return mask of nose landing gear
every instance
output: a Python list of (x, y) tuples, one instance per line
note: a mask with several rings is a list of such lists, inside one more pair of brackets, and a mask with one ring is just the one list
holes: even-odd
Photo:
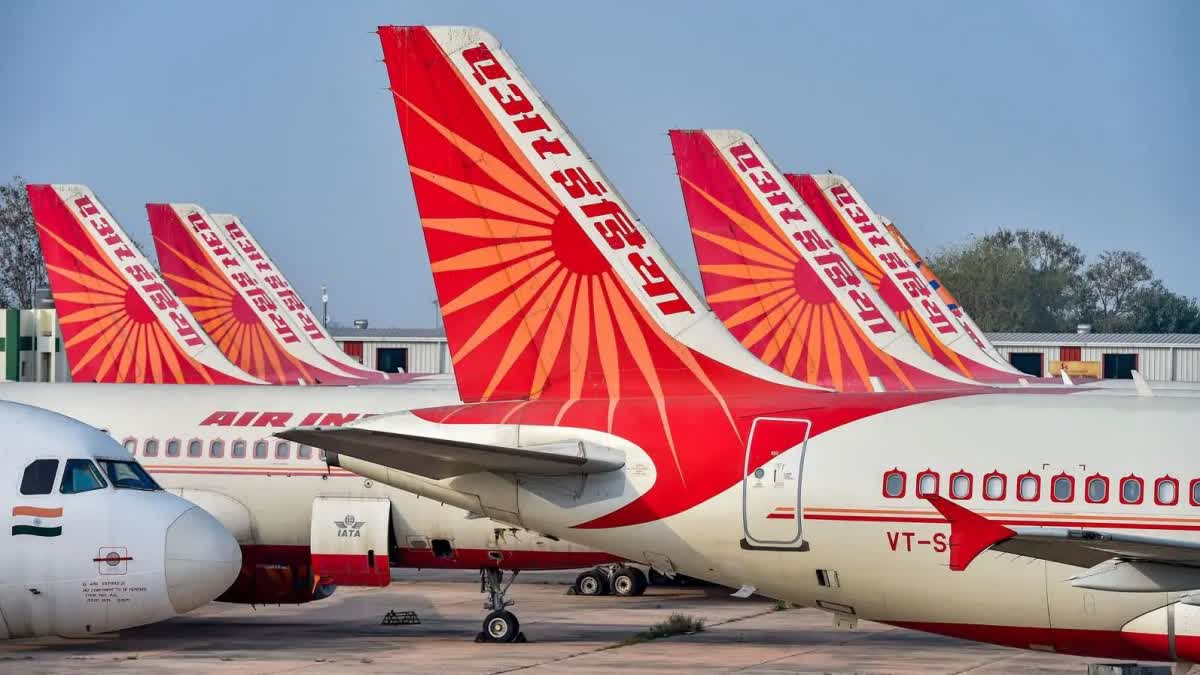
[(488, 595), (483, 607), (490, 612), (483, 621), (482, 631), (476, 636), (476, 642), (525, 642), (525, 636), (520, 630), (520, 624), (515, 614), (506, 609), (516, 602), (505, 598), (507, 591), (520, 571), (514, 571), (508, 581), (504, 583), (502, 570), (494, 568), (484, 568), (480, 570), (481, 578), (481, 592)]

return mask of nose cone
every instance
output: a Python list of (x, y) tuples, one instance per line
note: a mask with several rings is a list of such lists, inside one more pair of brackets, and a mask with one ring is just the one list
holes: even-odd
[(165, 573), (168, 597), (176, 612), (183, 613), (208, 603), (228, 589), (240, 572), (241, 552), (236, 541), (217, 520), (201, 508), (195, 507), (183, 513), (167, 530), (165, 549)]

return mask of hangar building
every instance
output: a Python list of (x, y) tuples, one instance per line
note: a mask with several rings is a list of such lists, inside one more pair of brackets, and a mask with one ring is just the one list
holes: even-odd
[(1200, 382), (1200, 334), (1142, 334), (1077, 332), (1073, 333), (989, 333), (988, 338), (1015, 368), (1036, 376), (1054, 375), (1060, 372), (1058, 364), (1066, 362), (1069, 374), (1114, 379), (1129, 379), (1131, 370), (1137, 370), (1149, 381), (1167, 381)]

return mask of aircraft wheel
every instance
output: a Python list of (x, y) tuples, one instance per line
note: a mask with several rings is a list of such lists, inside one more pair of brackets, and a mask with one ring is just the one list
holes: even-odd
[(643, 572), (635, 567), (620, 566), (615, 570), (611, 579), (612, 590), (615, 595), (628, 597), (644, 595), (647, 585), (647, 581)]
[(520, 625), (517, 617), (512, 613), (506, 610), (499, 610), (489, 613), (483, 623), (483, 631), (488, 640), (496, 642), (512, 642), (518, 637)]
[(575, 582), (575, 590), (578, 595), (593, 596), (607, 595), (609, 592), (608, 582), (604, 574), (597, 570), (593, 569), (582, 573), (578, 576)]

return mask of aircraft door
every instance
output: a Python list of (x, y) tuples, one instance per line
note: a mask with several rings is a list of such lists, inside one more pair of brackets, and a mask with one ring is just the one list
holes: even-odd
[(743, 549), (801, 550), (803, 546), (802, 533), (801, 484), (804, 456), (811, 423), (806, 419), (760, 417), (753, 421), (747, 442), (744, 463), (743, 496), (743, 521), (745, 537), (742, 542)]
[(386, 586), (390, 583), (389, 542), (391, 506), (388, 498), (350, 498), (316, 497), (313, 502), (310, 530), (310, 542), (313, 574), (324, 584), (334, 584), (342, 586)]

